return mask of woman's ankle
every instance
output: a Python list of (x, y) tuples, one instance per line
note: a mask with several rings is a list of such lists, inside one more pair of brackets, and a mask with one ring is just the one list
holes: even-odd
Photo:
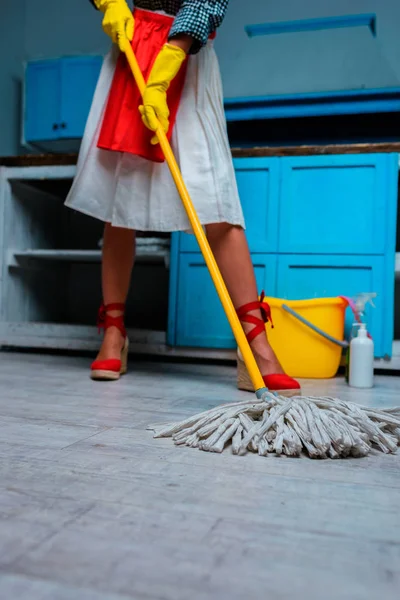
[(261, 339), (255, 338), (250, 345), (257, 363), (263, 375), (275, 373), (285, 373), (274, 351), (268, 341), (266, 337), (263, 340), (260, 335)]
[(97, 359), (103, 359), (118, 358), (125, 343), (125, 339), (121, 332), (117, 327), (111, 326), (105, 331), (102, 343), (98, 354)]

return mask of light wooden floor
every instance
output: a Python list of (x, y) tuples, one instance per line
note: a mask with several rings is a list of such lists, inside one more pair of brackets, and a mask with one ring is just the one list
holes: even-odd
[[(185, 448), (178, 449), (168, 440), (154, 440), (144, 427), (150, 422), (175, 420), (242, 395), (234, 389), (234, 369), (226, 367), (139, 363), (120, 383), (96, 384), (88, 379), (88, 359), (0, 353), (0, 598), (6, 600), (210, 600), (342, 600), (397, 600), (400, 596), (400, 456), (378, 455), (359, 460), (314, 462), (307, 459), (261, 458), (254, 456), (213, 455)], [(338, 380), (304, 385), (305, 390), (320, 394), (332, 394), (379, 406), (400, 404), (400, 378), (379, 378), (375, 390), (356, 394)]]

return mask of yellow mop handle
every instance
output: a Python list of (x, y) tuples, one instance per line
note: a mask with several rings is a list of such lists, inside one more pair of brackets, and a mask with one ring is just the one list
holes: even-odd
[[(223, 279), (212, 252), (202, 226), (197, 215), (170, 145), (163, 130), (160, 126), (155, 132), (184, 206), (192, 228), (213, 281), (245, 363), (256, 392), (265, 387), (263, 379), (250, 347)], [(143, 76), (130, 43), (126, 43), (124, 50), (135, 80), (142, 96), (146, 86)]]

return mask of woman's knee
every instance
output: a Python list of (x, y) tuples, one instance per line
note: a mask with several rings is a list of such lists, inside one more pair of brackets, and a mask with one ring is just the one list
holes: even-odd
[(217, 223), (209, 224), (205, 226), (207, 237), (210, 239), (216, 239), (221, 237), (233, 231), (243, 231), (243, 227), (236, 225), (229, 224), (231, 223), (221, 222), (223, 223)]

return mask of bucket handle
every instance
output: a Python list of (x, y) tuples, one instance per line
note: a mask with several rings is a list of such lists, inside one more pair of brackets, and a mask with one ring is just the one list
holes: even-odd
[(282, 304), (282, 308), (292, 316), (298, 320), (318, 334), (327, 340), (343, 348), (348, 348), (349, 345), (347, 341), (342, 341), (335, 338), (318, 327), (306, 319), (301, 315), (285, 304)]

